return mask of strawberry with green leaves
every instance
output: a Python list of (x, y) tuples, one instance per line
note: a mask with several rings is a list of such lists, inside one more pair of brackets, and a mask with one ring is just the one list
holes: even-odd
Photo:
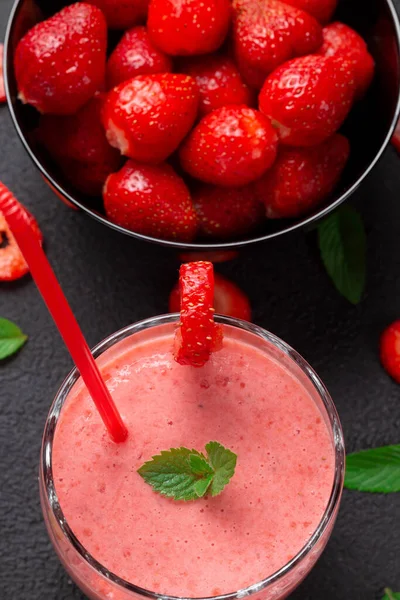
[(233, 105), (220, 108), (206, 115), (190, 133), (180, 149), (180, 158), (183, 169), (192, 176), (204, 182), (222, 186), (232, 187), (245, 185), (259, 178), (273, 163), (276, 157), (278, 137), (269, 119), (258, 111), (243, 105)]
[(267, 76), (275, 69), (286, 61), (297, 56), (307, 55), (316, 52), (323, 43), (322, 28), (315, 18), (303, 11), (276, 0), (234, 0), (233, 38), (236, 60), (240, 71), (246, 82), (257, 89), (261, 88)]
[(106, 214), (111, 221), (130, 230), (144, 235), (183, 242), (192, 242), (197, 232), (197, 220), (196, 215), (189, 192), (184, 182), (168, 164), (152, 165), (146, 165), (130, 160), (124, 165), (120, 171), (109, 176), (106, 182), (103, 193), (104, 205)]
[(89, 101), (93, 95), (104, 86), (107, 40), (107, 26), (102, 12), (94, 6), (79, 2), (66, 7), (52, 17), (39, 23), (29, 30), (17, 45), (14, 57), (15, 72), (20, 100), (35, 107), (39, 112), (59, 115), (73, 114)]
[(145, 163), (159, 163), (166, 159), (178, 146), (192, 126), (197, 116), (199, 97), (197, 85), (193, 78), (180, 74), (165, 73), (149, 75), (139, 75), (117, 86), (109, 93), (103, 109), (102, 118), (108, 140), (112, 146), (118, 148), (121, 154)]
[(259, 110), (271, 119), (279, 135), (281, 143), (290, 146), (312, 146), (323, 142), (339, 129), (347, 116), (352, 106), (356, 87), (353, 70), (348, 64), (334, 58), (313, 55), (291, 60), (276, 69), (267, 79), (259, 95)]

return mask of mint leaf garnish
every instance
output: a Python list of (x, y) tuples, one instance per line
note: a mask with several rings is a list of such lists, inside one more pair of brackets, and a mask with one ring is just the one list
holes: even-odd
[(318, 225), (318, 234), (319, 246), (322, 260), (329, 275), (338, 291), (351, 303), (358, 304), (362, 297), (365, 285), (366, 273), (366, 236), (361, 216), (352, 206), (343, 206), (330, 215)]
[(209, 488), (212, 496), (218, 495), (229, 482), (235, 471), (237, 455), (217, 442), (211, 442), (206, 445), (207, 457), (200, 452), (183, 447), (170, 449), (152, 457), (152, 459), (141, 466), (137, 471), (141, 476), (154, 490), (162, 495), (178, 500), (188, 501), (203, 497)]
[(400, 492), (400, 445), (392, 445), (363, 451), (348, 455), (346, 459), (346, 466), (345, 487), (349, 489), (357, 490), (365, 492), (382, 493), (387, 493)]
[(237, 459), (237, 455), (228, 449), (224, 448), (219, 442), (210, 442), (206, 445), (206, 449), (208, 456), (208, 460), (214, 471), (214, 476), (211, 485), (211, 495), (215, 496), (219, 494), (229, 482), (235, 471)]
[(0, 360), (7, 358), (15, 353), (23, 346), (27, 339), (27, 336), (23, 333), (19, 327), (10, 321), (4, 318), (0, 318)]
[(385, 595), (382, 600), (400, 600), (400, 593), (396, 593), (391, 590), (390, 588), (385, 588), (384, 593), (385, 591)]

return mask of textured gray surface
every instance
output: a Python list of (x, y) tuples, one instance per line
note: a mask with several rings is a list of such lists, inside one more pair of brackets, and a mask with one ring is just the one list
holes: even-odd
[[(335, 292), (321, 267), (312, 245), (302, 233), (244, 251), (239, 260), (218, 268), (236, 281), (251, 296), (255, 322), (281, 336), (302, 353), (318, 371), (330, 390), (340, 412), (349, 451), (399, 441), (400, 421), (399, 387), (390, 380), (380, 367), (377, 353), (379, 334), (386, 323), (400, 316), (400, 160), (391, 148), (354, 200), (365, 218), (368, 235), (368, 284), (365, 298), (360, 306), (353, 308)], [(10, 600), (70, 600), (84, 598), (64, 572), (52, 550), (42, 522), (38, 496), (37, 467), (41, 435), (48, 408), (60, 382), (72, 365), (31, 279), (27, 278), (18, 283), (0, 286), (0, 315), (16, 321), (31, 338), (20, 354), (0, 366), (0, 598)], [(140, 319), (166, 311), (166, 299), (176, 276), (177, 264), (174, 253), (125, 238), (62, 205), (52, 194), (30, 162), (14, 132), (6, 108), (0, 109), (0, 177), (36, 215), (45, 236), (47, 253), (91, 345), (122, 326)], [(298, 600), (379, 600), (385, 585), (400, 590), (400, 494), (386, 497), (345, 492), (337, 526), (325, 553), (313, 572), (293, 596)], [(11, 0), (0, 0), (0, 35), (3, 34)]]

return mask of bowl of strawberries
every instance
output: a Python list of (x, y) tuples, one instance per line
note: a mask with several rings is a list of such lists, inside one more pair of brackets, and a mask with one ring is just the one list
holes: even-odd
[(11, 13), (5, 43), (5, 85), (12, 118), (25, 147), (48, 183), (62, 200), (126, 235), (179, 248), (205, 250), (237, 247), (281, 235), (320, 219), (349, 197), (374, 167), (389, 141), (399, 115), (400, 63), (400, 28), (392, 0), (192, 0), (90, 0), (74, 3), (57, 0), (17, 0)]

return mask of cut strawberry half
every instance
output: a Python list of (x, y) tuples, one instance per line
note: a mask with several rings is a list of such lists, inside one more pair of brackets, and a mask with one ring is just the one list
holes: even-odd
[(1, 42), (0, 47), (0, 103), (4, 103), (6, 101), (6, 97), (4, 84), (3, 71), (3, 56), (4, 46)]
[(214, 275), (212, 262), (200, 261), (181, 265), (179, 281), (180, 299), (180, 326), (176, 334), (175, 360), (182, 365), (190, 365), (196, 367), (202, 367), (209, 359), (212, 352), (219, 350), (222, 346), (222, 327), (214, 322), (214, 314), (215, 310), (213, 306), (214, 290)]
[[(12, 281), (20, 278), (28, 273), (29, 269), (21, 252), (14, 238), (2, 213), (0, 211), (0, 281)], [(32, 229), (37, 237), (40, 243), (42, 243), (43, 237), (37, 222), (31, 214), (24, 208), (25, 219)], [(12, 196), (12, 195), (5, 185), (0, 182), (0, 199), (4, 199), (7, 195)]]
[[(214, 272), (214, 308), (217, 313), (244, 320), (251, 321), (251, 308), (249, 300), (247, 296), (236, 284)], [(180, 296), (179, 283), (177, 283), (171, 291), (169, 299), (169, 312), (179, 312), (180, 308)]]

